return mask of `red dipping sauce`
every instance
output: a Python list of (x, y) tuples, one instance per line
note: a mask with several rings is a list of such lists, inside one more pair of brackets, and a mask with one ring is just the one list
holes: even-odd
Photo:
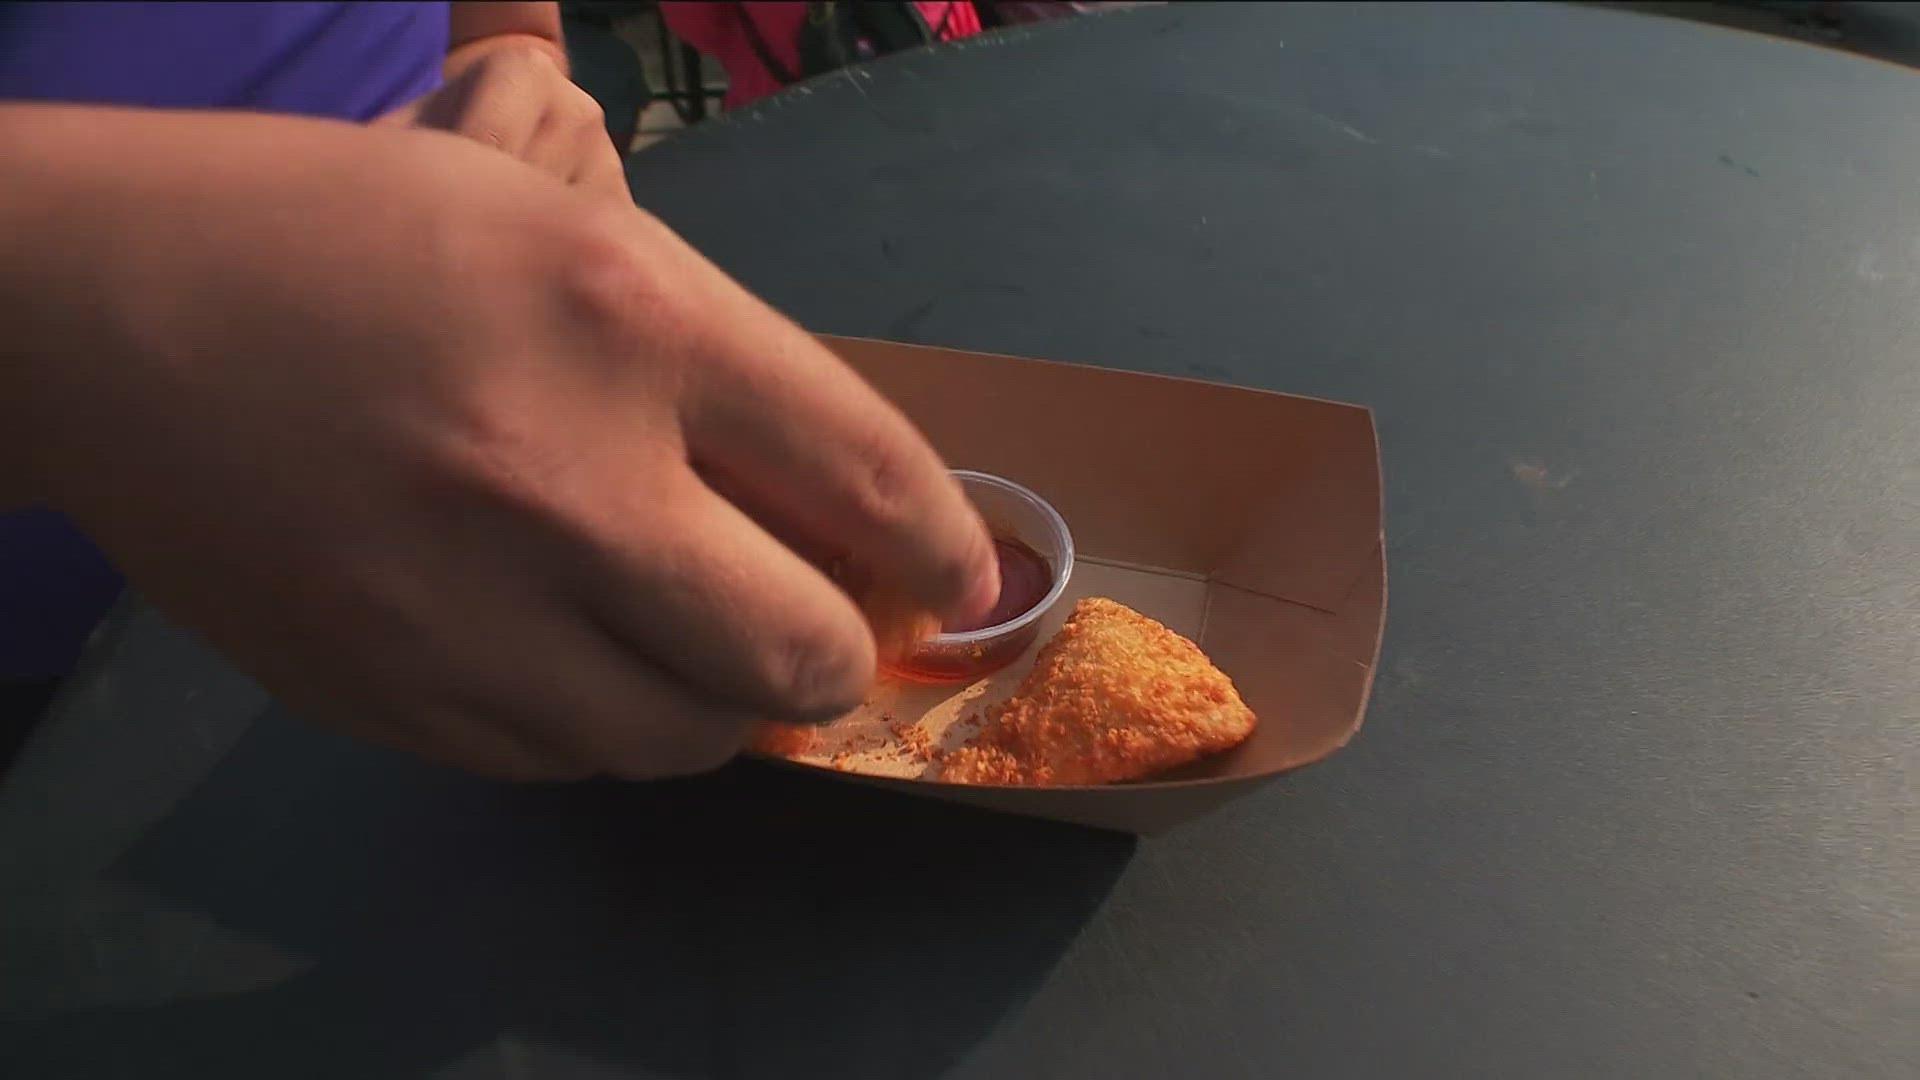
[(943, 626), (943, 633), (964, 633), (998, 625), (1012, 620), (1030, 610), (1044, 599), (1051, 586), (1051, 567), (1045, 558), (1026, 545), (1016, 540), (995, 538), (994, 543), (1000, 574), (1000, 592), (997, 602), (986, 615), (978, 619)]
[[(974, 680), (1005, 666), (1025, 652), (1039, 632), (1041, 620), (1037, 620), (1007, 636), (967, 643), (928, 641), (903, 659), (886, 664), (887, 672), (905, 680), (923, 683), (948, 683)], [(996, 538), (994, 542), (1000, 571), (1001, 592), (993, 608), (981, 619), (943, 627), (944, 634), (957, 634), (986, 629), (1017, 619), (1043, 602), (1052, 587), (1052, 567), (1046, 558), (1018, 540)]]

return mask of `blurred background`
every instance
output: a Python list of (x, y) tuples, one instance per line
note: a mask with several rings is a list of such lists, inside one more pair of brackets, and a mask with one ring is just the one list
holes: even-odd
[[(655, 0), (561, 0), (575, 80), (603, 105), (611, 138), (628, 152), (640, 150), (672, 133), (809, 77), (893, 51), (969, 36), (1009, 24), (1074, 17), (1141, 4), (986, 0), (929, 3), (845, 2), (678, 3)], [(1718, 2), (1600, 2), (1595, 4), (1787, 37), (1920, 68), (1920, 4), (1897, 2), (1835, 2), (1831, 0), (1722, 0)]]

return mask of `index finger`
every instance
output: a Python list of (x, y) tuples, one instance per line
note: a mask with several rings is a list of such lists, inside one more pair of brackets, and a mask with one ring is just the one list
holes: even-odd
[(973, 618), (991, 608), (999, 592), (998, 566), (988, 531), (941, 459), (906, 417), (809, 335), (763, 307), (759, 319), (772, 324), (748, 345), (722, 341), (723, 354), (704, 364), (681, 417), (690, 454), (699, 468), (724, 478), (725, 486), (766, 528), (803, 550), (844, 558), (876, 589), (929, 613), (952, 619)]

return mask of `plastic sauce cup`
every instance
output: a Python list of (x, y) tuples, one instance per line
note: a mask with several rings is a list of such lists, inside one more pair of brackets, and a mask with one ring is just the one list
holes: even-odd
[(976, 471), (956, 470), (952, 473), (985, 521), (1001, 559), (1003, 593), (1026, 582), (1029, 593), (1039, 591), (1033, 584), (1035, 558), (1044, 563), (1046, 589), (1032, 605), (997, 623), (977, 629), (942, 633), (920, 644), (901, 659), (883, 664), (886, 673), (918, 684), (970, 682), (1007, 666), (1024, 653), (1037, 637), (1043, 618), (1059, 601), (1071, 579), (1074, 563), (1074, 543), (1064, 519), (1044, 500), (1024, 485)]

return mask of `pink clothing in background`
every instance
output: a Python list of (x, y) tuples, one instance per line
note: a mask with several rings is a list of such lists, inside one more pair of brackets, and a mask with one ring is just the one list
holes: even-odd
[[(722, 65), (729, 84), (723, 107), (732, 109), (783, 88), (779, 78), (763, 64), (742, 20), (749, 18), (770, 55), (792, 73), (803, 67), (797, 43), (800, 30), (807, 17), (809, 3), (784, 0), (748, 3), (670, 2), (658, 5), (672, 34)], [(929, 27), (937, 28), (940, 41), (950, 41), (980, 33), (981, 23), (971, 0), (948, 0), (944, 2), (918, 2), (914, 4)]]

